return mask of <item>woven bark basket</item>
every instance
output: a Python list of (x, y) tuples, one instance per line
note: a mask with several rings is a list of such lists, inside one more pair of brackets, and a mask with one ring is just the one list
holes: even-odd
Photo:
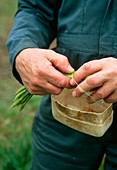
[(75, 99), (72, 95), (72, 89), (64, 89), (61, 94), (57, 95), (53, 95), (51, 96), (52, 100), (52, 113), (54, 118), (65, 125), (72, 128), (76, 130), (93, 136), (100, 137), (105, 133), (112, 123), (113, 119), (113, 115), (112, 104), (107, 103), (98, 101), (92, 104), (89, 104), (87, 101), (87, 96), (84, 95)]

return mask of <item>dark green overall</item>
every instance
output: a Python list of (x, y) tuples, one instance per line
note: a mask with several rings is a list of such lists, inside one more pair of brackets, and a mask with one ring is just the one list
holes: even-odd
[[(111, 56), (117, 58), (117, 0), (46, 0), (18, 0), (18, 10), (16, 14), (13, 27), (8, 39), (7, 44), (9, 52), (10, 61), (13, 66), (13, 75), (21, 82), (20, 77), (15, 69), (15, 65), (14, 63), (16, 55), (22, 50), (26, 48), (48, 48), (50, 44), (55, 37), (57, 38), (57, 47), (55, 51), (68, 57), (69, 61), (74, 68), (77, 69), (84, 63), (94, 59), (98, 59)], [(58, 122), (53, 118), (51, 110), (51, 99), (50, 95), (43, 97), (41, 104), (37, 112), (36, 112), (33, 124), (32, 139), (32, 163), (31, 170), (97, 170), (100, 164), (104, 154), (106, 154), (105, 166), (105, 170), (117, 170), (117, 105), (114, 103), (114, 118), (112, 126), (109, 129), (102, 137), (98, 138), (87, 135), (74, 130)]]

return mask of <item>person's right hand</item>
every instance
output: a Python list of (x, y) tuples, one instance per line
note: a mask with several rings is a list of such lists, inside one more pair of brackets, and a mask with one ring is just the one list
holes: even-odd
[(15, 62), (15, 66), (21, 78), (24, 85), (28, 91), (32, 94), (40, 95), (53, 94), (60, 94), (63, 88), (69, 88), (70, 86), (70, 79), (62, 74), (61, 72), (66, 73), (72, 73), (74, 70), (70, 65), (68, 61), (67, 57), (66, 57), (51, 50), (40, 49), (36, 48), (29, 48), (21, 51), (17, 56)]

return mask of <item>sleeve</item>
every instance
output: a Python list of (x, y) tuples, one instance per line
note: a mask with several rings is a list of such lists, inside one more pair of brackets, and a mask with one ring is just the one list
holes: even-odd
[(10, 33), (7, 40), (7, 45), (9, 56), (10, 61), (13, 67), (13, 73), (16, 78), (21, 82), (21, 80), (16, 70), (15, 69), (15, 58), (20, 51), (26, 48), (48, 48), (50, 44), (56, 36), (57, 30), (57, 23), (58, 11), (62, 0), (20, 0), (18, 2), (18, 9), (14, 19), (14, 24)]

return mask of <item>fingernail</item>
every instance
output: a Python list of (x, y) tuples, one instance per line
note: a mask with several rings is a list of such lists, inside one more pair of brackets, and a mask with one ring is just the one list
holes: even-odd
[(72, 93), (73, 97), (76, 97), (76, 92), (74, 90)]
[(75, 71), (74, 70), (70, 65), (66, 68), (71, 72)]
[(91, 104), (91, 103), (95, 103), (96, 101), (93, 97), (89, 96), (87, 98), (87, 102)]
[(73, 79), (70, 80), (70, 85), (73, 86), (75, 85), (75, 83)]

